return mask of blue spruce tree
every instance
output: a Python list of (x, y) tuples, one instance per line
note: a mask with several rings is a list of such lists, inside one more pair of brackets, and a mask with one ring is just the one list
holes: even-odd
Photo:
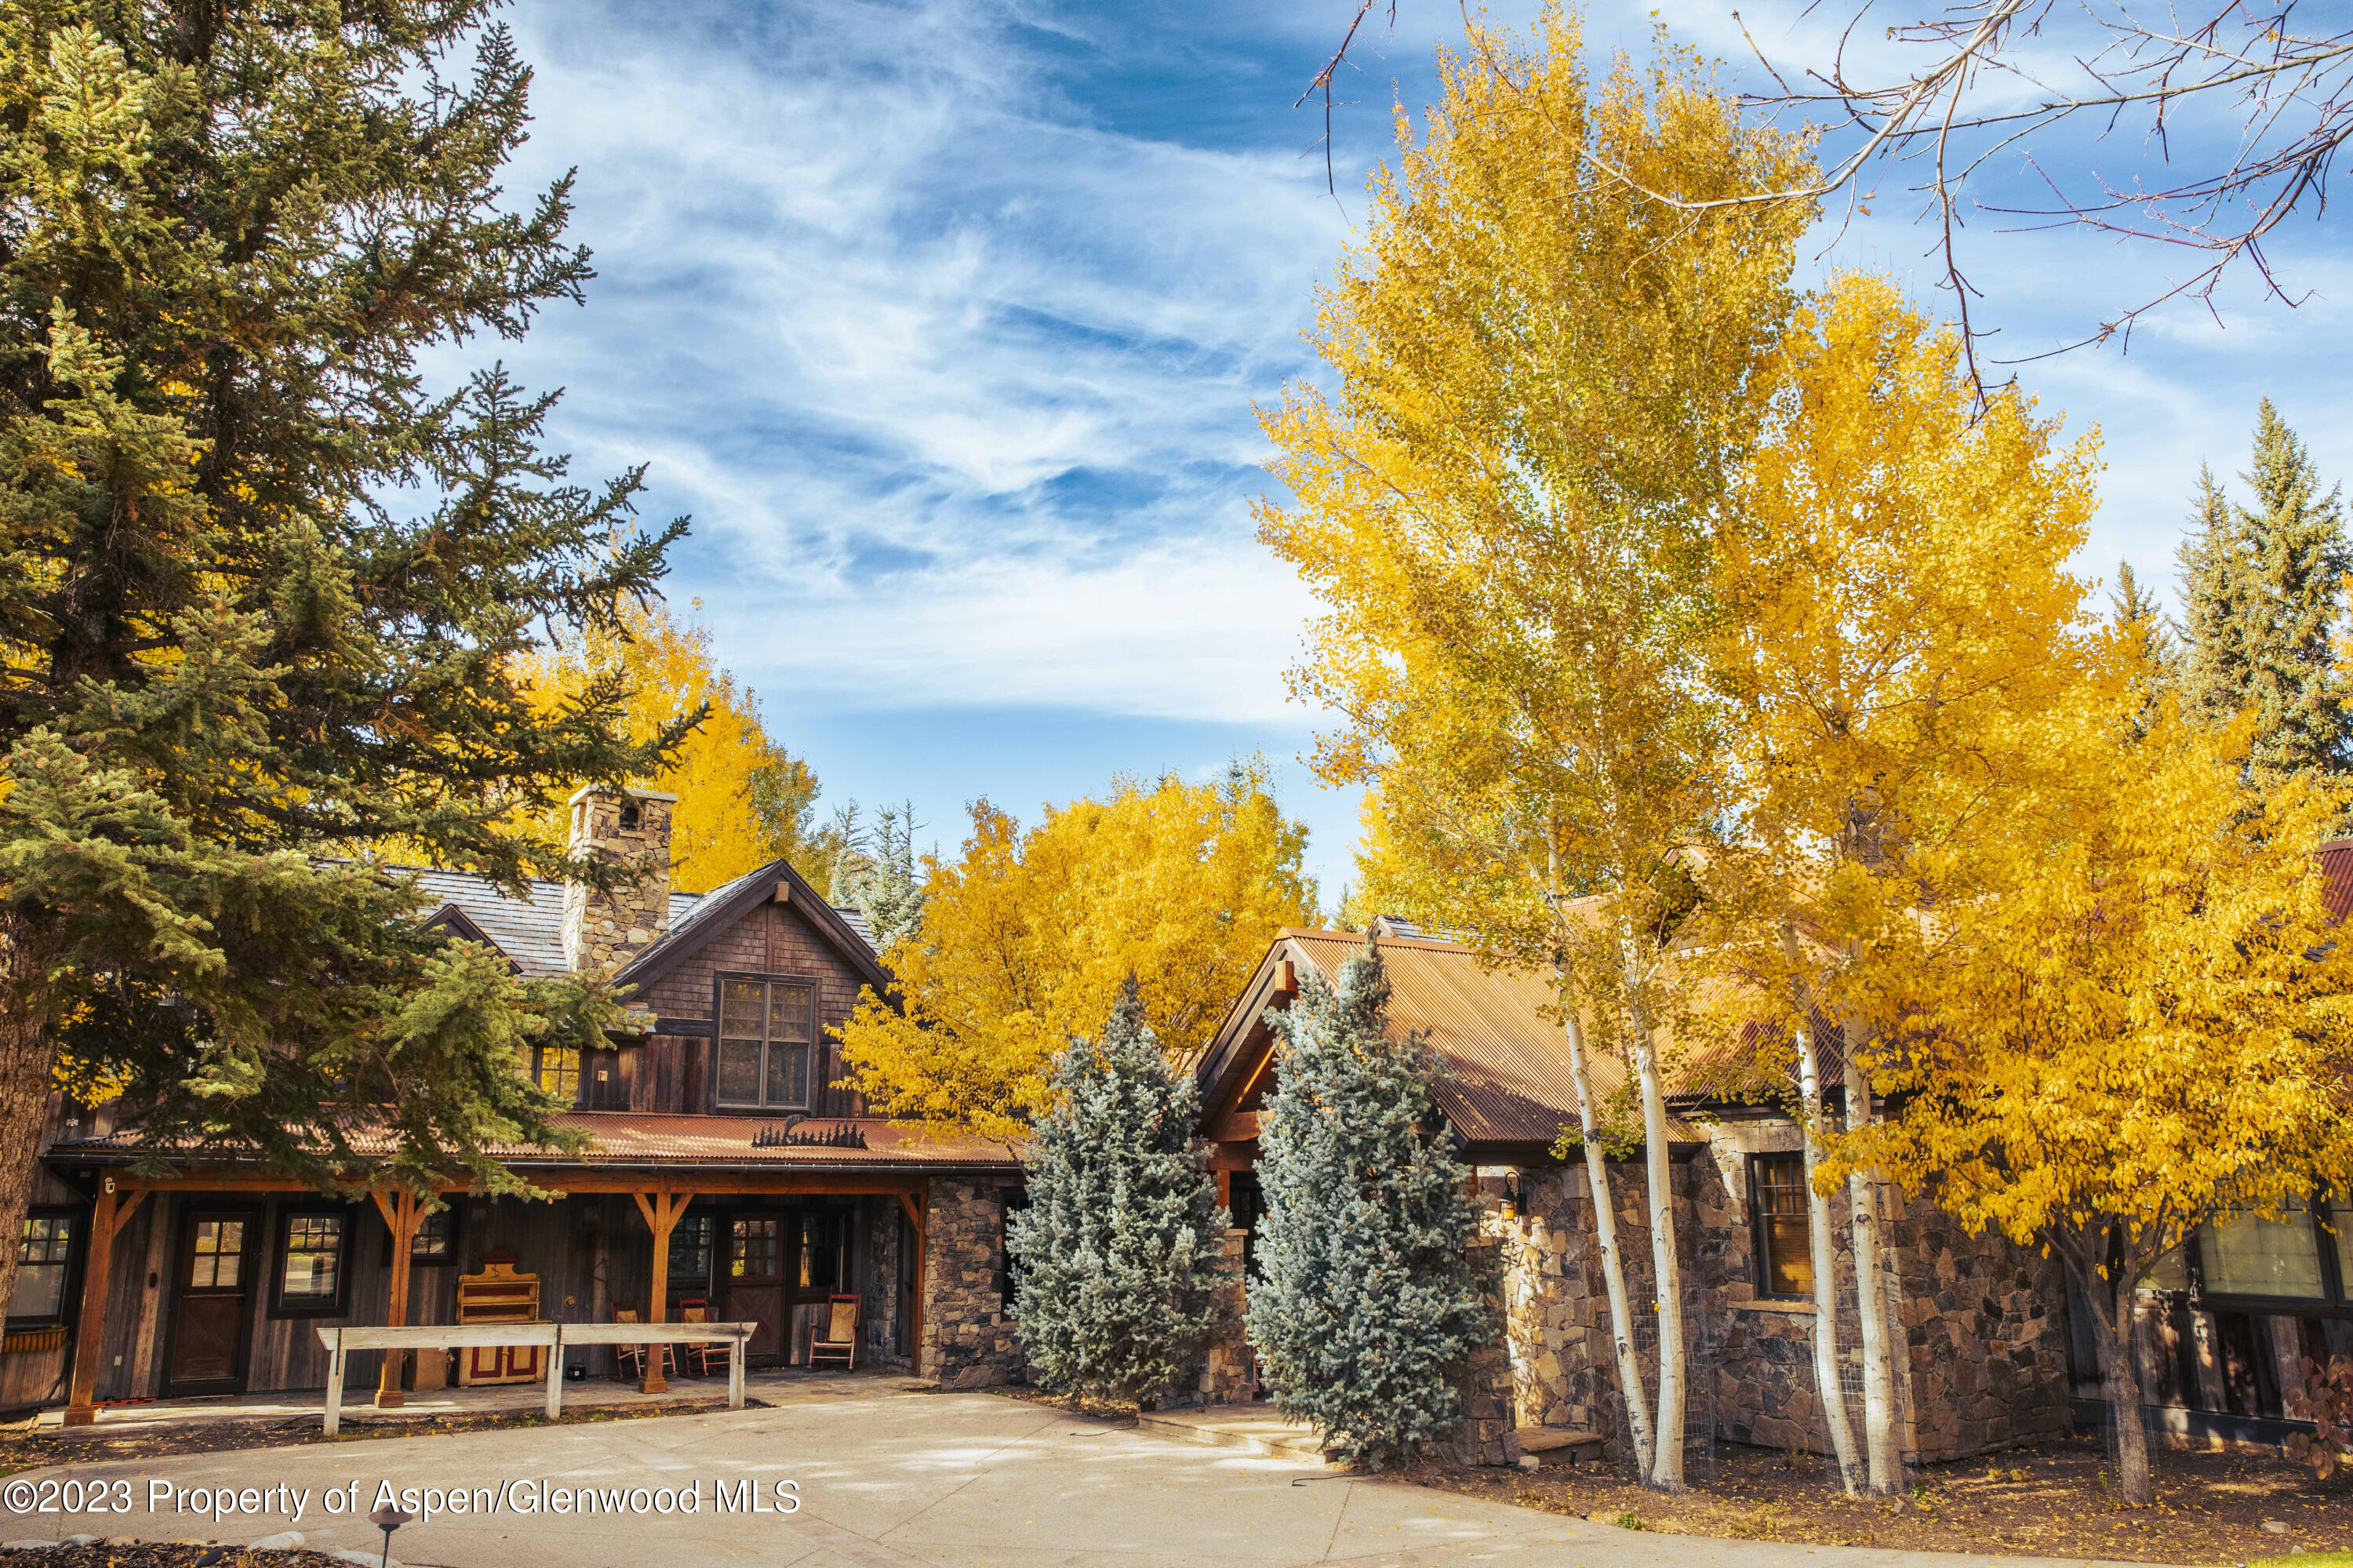
[(1267, 1206), (1256, 1236), (1247, 1327), (1282, 1414), (1315, 1424), (1331, 1452), (1377, 1467), (1454, 1430), (1461, 1417), (1452, 1368), (1494, 1330), (1465, 1259), (1476, 1216), (1463, 1192), (1466, 1171), (1449, 1156), (1429, 1090), (1437, 1057), (1421, 1037), (1392, 1038), (1387, 1024), (1388, 983), (1375, 942), (1341, 969), (1337, 990), (1311, 975), (1289, 1012), (1269, 1015), (1282, 1040), (1277, 1086), (1261, 1118), (1258, 1171)]
[(1018, 1266), (1017, 1298), (1019, 1328), (1034, 1380), (1050, 1391), (1150, 1406), (1191, 1369), (1224, 1312), (1214, 1291), (1227, 1216), (1218, 1206), (1197, 1136), (1198, 1094), (1190, 1077), (1172, 1075), (1131, 978), (1098, 1042), (1073, 1041), (1054, 1069), (1058, 1104), (1035, 1128), (1027, 1156), (1029, 1205), (1009, 1220), (1006, 1245)]

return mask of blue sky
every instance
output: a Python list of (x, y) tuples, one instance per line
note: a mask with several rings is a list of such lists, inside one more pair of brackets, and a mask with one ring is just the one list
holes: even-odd
[[(1362, 216), (1365, 172), (1389, 150), (1388, 101), (1428, 102), (1432, 47), (1460, 28), (1454, 5), (1407, 0), (1345, 82), (1335, 143), (1340, 200), (1325, 193), (1320, 113), (1290, 107), (1354, 10), (1353, 0), (887, 0), (639, 4), (522, 0), (506, 13), (537, 73), (535, 136), (514, 171), (516, 191), (577, 164), (576, 238), (596, 253), (587, 309), (554, 311), (506, 358), (533, 386), (566, 387), (553, 429), (585, 475), (649, 462), (649, 514), (693, 514), (671, 583), (674, 600), (698, 600), (724, 662), (758, 690), (771, 729), (816, 766), (830, 800), (913, 799), (926, 836), (954, 846), (966, 801), (983, 794), (1025, 816), (1128, 772), (1206, 774), (1250, 751), (1276, 763), (1284, 806), (1314, 830), (1311, 863), (1329, 899), (1348, 877), (1356, 800), (1317, 787), (1299, 761), (1316, 721), (1283, 687), (1310, 601), (1253, 541), (1249, 505), (1267, 486), (1252, 405), (1315, 369), (1302, 342), (1319, 281)], [(2197, 463), (2239, 468), (2256, 398), (2271, 394), (2334, 475), (2349, 436), (2342, 290), (2329, 228), (2301, 225), (2274, 246), (2287, 273), (2317, 295), (2293, 313), (2250, 300), (2218, 326), (2192, 306), (2173, 309), (2137, 334), (2130, 354), (2090, 350), (2027, 367), (2027, 384), (2079, 428), (2101, 426), (2108, 471), (2085, 569), (2105, 577), (2123, 555), (2162, 585)], [(2083, 237), (1999, 234), (1981, 219), (1972, 252), (2009, 351), (2063, 343), (2174, 261)], [(1842, 233), (1825, 225), (1803, 268), (1882, 267), (1932, 301), (1936, 270), (1907, 201), (1892, 196)], [(1777, 58), (1817, 58), (1829, 18), (1754, 3), (1741, 11)], [(1728, 5), (1683, 2), (1656, 13), (1688, 41), (1728, 58), (1742, 50)], [(2125, 142), (2045, 145), (2041, 155), (2127, 176), (2145, 149)], [(1596, 46), (1641, 41), (1647, 6), (1594, 10)], [(1500, 0), (1494, 20), (1525, 21), (1534, 5)]]

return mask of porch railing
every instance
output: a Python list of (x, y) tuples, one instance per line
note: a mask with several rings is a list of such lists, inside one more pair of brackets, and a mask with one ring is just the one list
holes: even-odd
[(323, 1433), (332, 1436), (339, 1429), (346, 1354), (353, 1351), (507, 1346), (543, 1347), (547, 1350), (545, 1414), (552, 1420), (561, 1413), (565, 1348), (575, 1345), (651, 1345), (662, 1343), (725, 1343), (731, 1345), (727, 1408), (743, 1408), (745, 1346), (759, 1325), (752, 1322), (677, 1323), (526, 1323), (394, 1327), (319, 1326), (315, 1331), (332, 1357), (323, 1414)]

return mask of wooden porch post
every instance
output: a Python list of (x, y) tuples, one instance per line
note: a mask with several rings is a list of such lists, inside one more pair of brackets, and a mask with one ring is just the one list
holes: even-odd
[(94, 1390), (101, 1351), (103, 1309), (110, 1277), (114, 1238), (147, 1193), (144, 1188), (130, 1188), (119, 1196), (115, 1181), (106, 1177), (94, 1208), (78, 1319), (69, 1403), (61, 1420), (69, 1426), (91, 1425), (95, 1420)]
[[(405, 1186), (389, 1191), (378, 1186), (370, 1192), (392, 1234), (392, 1252), (386, 1327), (405, 1327), (407, 1312), (413, 1243), (422, 1217), (420, 1198)], [(375, 1402), (378, 1408), (398, 1408), (406, 1403), (400, 1382), (406, 1351), (389, 1349), (383, 1351), (379, 1384)]]
[(923, 1199), (920, 1194), (902, 1192), (900, 1199), (912, 1228), (914, 1252), (913, 1290), (908, 1328), (911, 1362), (915, 1375), (922, 1376), (924, 1369), (923, 1333), (926, 1281), (925, 1255), (925, 1222)]
[[(691, 1192), (658, 1192), (631, 1193), (652, 1234), (650, 1289), (647, 1322), (666, 1322), (669, 1239), (680, 1216), (693, 1198)], [(654, 1393), (668, 1392), (662, 1366), (666, 1347), (656, 1342), (646, 1346), (646, 1364), (640, 1392)]]

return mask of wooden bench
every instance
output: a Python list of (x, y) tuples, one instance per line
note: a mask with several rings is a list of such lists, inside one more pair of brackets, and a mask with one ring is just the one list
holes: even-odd
[(728, 1343), (734, 1349), (730, 1362), (728, 1409), (743, 1408), (744, 1347), (759, 1325), (752, 1322), (654, 1324), (517, 1322), (513, 1323), (401, 1327), (317, 1326), (316, 1332), (332, 1358), (324, 1407), (324, 1433), (332, 1436), (339, 1430), (346, 1355), (352, 1351), (517, 1346), (543, 1348), (545, 1355), (545, 1414), (552, 1420), (560, 1414), (564, 1376), (564, 1349), (570, 1345), (614, 1345), (655, 1343)]

